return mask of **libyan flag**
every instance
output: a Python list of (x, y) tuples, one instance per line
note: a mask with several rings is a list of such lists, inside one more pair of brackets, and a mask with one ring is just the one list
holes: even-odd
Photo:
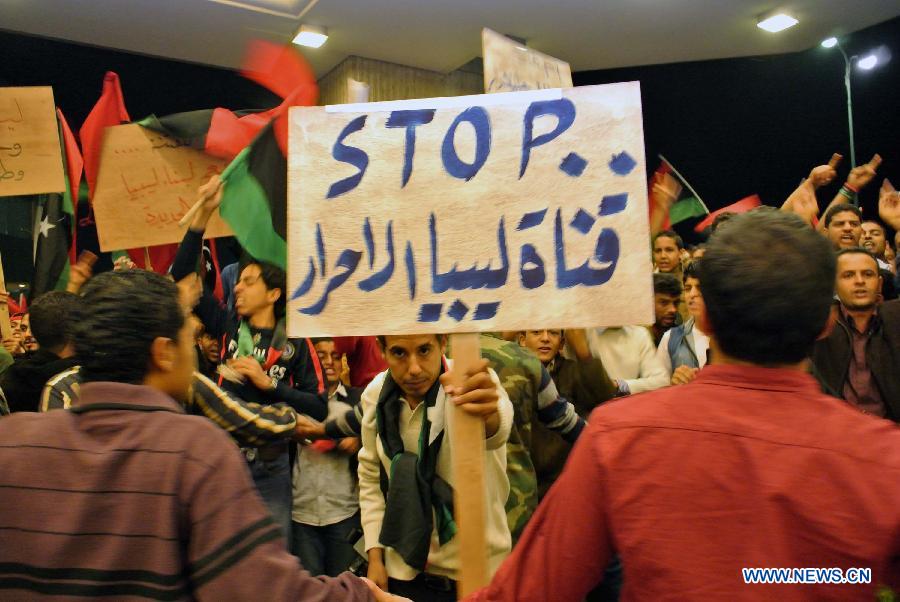
[(222, 108), (183, 113), (160, 118), (152, 116), (138, 122), (142, 126), (162, 132), (210, 155), (227, 159), (231, 161), (221, 175), (223, 186), (223, 198), (219, 211), (221, 216), (231, 227), (238, 241), (247, 253), (256, 259), (286, 269), (287, 248), (286, 240), (287, 174), (286, 148), (287, 130), (287, 111), (290, 106), (312, 106), (319, 95), (314, 72), (293, 45), (279, 45), (257, 41), (250, 44), (242, 66), (242, 75), (270, 90), (283, 99), (280, 105), (265, 111), (232, 111)]
[[(246, 252), (256, 259), (286, 269), (286, 231), (287, 163), (275, 133), (275, 120), (270, 120), (245, 144), (221, 174), (223, 185), (223, 198), (219, 211), (221, 216), (233, 230), (236, 238)], [(237, 124), (231, 119), (228, 129), (216, 126), (220, 115), (225, 117), (223, 109), (187, 112), (163, 117), (150, 116), (138, 122), (141, 126), (161, 132), (197, 149), (221, 156), (223, 152), (210, 152), (213, 139), (239, 140), (246, 135), (247, 128), (237, 128)], [(232, 115), (251, 117), (260, 114), (248, 112), (236, 112)], [(228, 137), (221, 134), (223, 130), (228, 132)], [(230, 142), (232, 146), (242, 142)]]
[(274, 121), (262, 130), (254, 141), (237, 155), (222, 173), (223, 196), (219, 211), (221, 216), (231, 227), (237, 239), (247, 253), (256, 259), (275, 265), (286, 271), (287, 247), (286, 243), (287, 163), (275, 136)]
[(674, 225), (694, 217), (702, 216), (707, 214), (706, 207), (695, 197), (689, 196), (678, 200), (671, 206), (669, 213), (670, 224)]
[(31, 285), (31, 298), (34, 299), (48, 291), (65, 289), (69, 279), (69, 271), (74, 250), (75, 215), (72, 190), (80, 185), (83, 162), (74, 138), (62, 113), (57, 110), (62, 153), (62, 159), (66, 172), (64, 192), (39, 195), (40, 219), (34, 230), (35, 248), (34, 273)]
[[(684, 179), (664, 157), (660, 154), (660, 165), (654, 173), (648, 185), (652, 193), (654, 185), (660, 184), (671, 192), (675, 193), (677, 197), (670, 207), (668, 214), (662, 221), (662, 229), (667, 230), (676, 224), (692, 218), (707, 215), (709, 211), (690, 186)], [(650, 203), (651, 219), (657, 209), (654, 203)]]

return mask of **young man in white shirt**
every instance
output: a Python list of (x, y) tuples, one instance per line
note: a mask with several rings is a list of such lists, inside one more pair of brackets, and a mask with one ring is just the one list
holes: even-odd
[(360, 500), (362, 523), (369, 563), (368, 578), (395, 593), (415, 599), (438, 601), (456, 599), (455, 585), (461, 565), (452, 508), (453, 498), (451, 466), (451, 402), (468, 413), (482, 417), (485, 424), (485, 470), (486, 536), (489, 571), (492, 575), (510, 551), (511, 541), (505, 510), (510, 485), (506, 473), (506, 443), (513, 420), (513, 408), (495, 373), (487, 368), (487, 360), (481, 360), (476, 370), (469, 374), (462, 391), (448, 385), (449, 362), (444, 356), (447, 336), (429, 335), (378, 336), (389, 369), (375, 377), (363, 393), (362, 448), (359, 455)]

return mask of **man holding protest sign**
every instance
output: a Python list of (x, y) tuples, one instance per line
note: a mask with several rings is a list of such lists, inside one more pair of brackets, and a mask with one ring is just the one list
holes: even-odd
[[(390, 370), (370, 385), (360, 464), (363, 521), (373, 577), (403, 579), (433, 596), (435, 586), (452, 590), (445, 580), (458, 578), (463, 596), (480, 578), (472, 568), (489, 577), (504, 552), (500, 533), (507, 532), (497, 485), (506, 481), (492, 455), (496, 434), (490, 418), (485, 433), (450, 426), (440, 448), (428, 449), (443, 430), (435, 427), (443, 411), (424, 411), (424, 419), (412, 417), (448, 394), (436, 384), (440, 369), (424, 359), (441, 356), (442, 334), (558, 326), (586, 327), (649, 322), (652, 315), (651, 265), (645, 242), (648, 236), (639, 89), (634, 83), (608, 86), (383, 103), (292, 109), (289, 118), (288, 199), (289, 331), (294, 336), (381, 335)], [(407, 452), (408, 472), (424, 474), (403, 496), (426, 501), (438, 510), (435, 524), (426, 521), (401, 541), (388, 526), (407, 514), (393, 509), (397, 465)], [(414, 356), (429, 367), (405, 382), (384, 387), (388, 375), (403, 380), (390, 364)], [(454, 538), (446, 518), (447, 503), (432, 493), (444, 488), (434, 475), (453, 485), (459, 532)], [(455, 471), (448, 475), (439, 463), (450, 444)], [(457, 473), (475, 465), (482, 472), (471, 479)], [(462, 516), (481, 508), (487, 514), (470, 522)], [(460, 338), (452, 342), (454, 359), (462, 356)], [(462, 445), (449, 440), (463, 433), (469, 438)], [(481, 542), (464, 538), (480, 532)], [(380, 479), (382, 469), (395, 477)]]
[(513, 420), (513, 408), (495, 373), (487, 368), (487, 360), (482, 360), (467, 376), (468, 393), (457, 395), (458, 388), (449, 384), (451, 362), (444, 357), (446, 336), (429, 334), (378, 337), (389, 368), (375, 378), (363, 393), (362, 449), (359, 455), (360, 503), (369, 567), (367, 576), (382, 588), (415, 599), (440, 601), (456, 599), (456, 582), (460, 565), (459, 540), (453, 515), (452, 428), (459, 428), (450, 417), (449, 404), (455, 404), (467, 412), (483, 419), (485, 427), (487, 529), (488, 557), (492, 573), (510, 551), (511, 538), (504, 510), (510, 487), (506, 474), (506, 443)]

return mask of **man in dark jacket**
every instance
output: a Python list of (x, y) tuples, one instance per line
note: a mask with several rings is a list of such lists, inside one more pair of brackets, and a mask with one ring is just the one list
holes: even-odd
[(18, 357), (15, 362), (3, 375), (0, 386), (7, 401), (11, 412), (37, 412), (42, 390), (47, 381), (57, 374), (70, 368), (75, 365), (72, 329), (73, 322), (77, 319), (74, 313), (80, 302), (80, 298), (73, 293), (61, 291), (52, 291), (39, 296), (31, 306), (31, 329), (39, 347)]
[[(600, 359), (592, 357), (583, 329), (563, 330), (544, 330), (524, 331), (519, 334), (519, 344), (532, 352), (548, 370), (561, 396), (571, 402), (579, 416), (586, 418), (595, 407), (615, 396), (617, 387), (609, 377)], [(538, 480), (539, 497), (543, 497), (561, 472), (572, 446), (551, 432), (538, 420), (532, 420), (533, 433), (532, 456)], [(563, 357), (561, 352), (567, 341), (577, 359), (573, 360)]]
[[(219, 385), (244, 401), (262, 404), (285, 402), (298, 412), (322, 421), (328, 414), (321, 366), (309, 339), (287, 338), (284, 315), (286, 280), (284, 271), (274, 265), (250, 259), (241, 263), (238, 280), (234, 288), (235, 298), (234, 311), (230, 311), (207, 292), (202, 295), (195, 309), (207, 332), (220, 341), (221, 363)], [(290, 535), (292, 497), (288, 444), (280, 443), (267, 448), (249, 448), (244, 451), (258, 490), (288, 539)], [(205, 203), (197, 213), (180, 246), (171, 270), (174, 280), (180, 281), (195, 271), (201, 256), (203, 234), (207, 223), (221, 201), (221, 190), (216, 179), (199, 191)]]
[(812, 359), (818, 376), (830, 390), (867, 413), (900, 422), (900, 312), (900, 301), (891, 301), (878, 305), (878, 297), (882, 281), (875, 258), (865, 249), (857, 247), (840, 250), (837, 259), (837, 274), (835, 287), (839, 302), (833, 307), (834, 327), (828, 336), (816, 342)]

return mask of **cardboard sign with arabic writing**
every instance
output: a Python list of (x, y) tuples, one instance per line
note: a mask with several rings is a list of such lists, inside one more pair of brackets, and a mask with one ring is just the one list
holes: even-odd
[(653, 315), (646, 181), (639, 84), (635, 82), (580, 88), (351, 105), (292, 108), (289, 117), (288, 204), (288, 322), (291, 336), (464, 332), (652, 323)]
[(522, 91), (526, 90), (556, 88), (569, 88), (573, 86), (570, 67), (568, 63), (527, 47), (488, 28), (483, 28), (482, 33), (484, 84), (486, 93)]
[[(187, 227), (179, 227), (178, 222), (196, 201), (198, 188), (214, 174), (220, 174), (227, 162), (189, 147), (184, 142), (134, 124), (106, 128), (96, 189), (93, 204), (101, 250), (108, 251), (181, 242)], [(210, 220), (204, 236), (209, 238), (233, 235), (230, 227), (215, 213)]]
[(65, 191), (65, 179), (52, 87), (0, 87), (0, 197), (60, 192)]

